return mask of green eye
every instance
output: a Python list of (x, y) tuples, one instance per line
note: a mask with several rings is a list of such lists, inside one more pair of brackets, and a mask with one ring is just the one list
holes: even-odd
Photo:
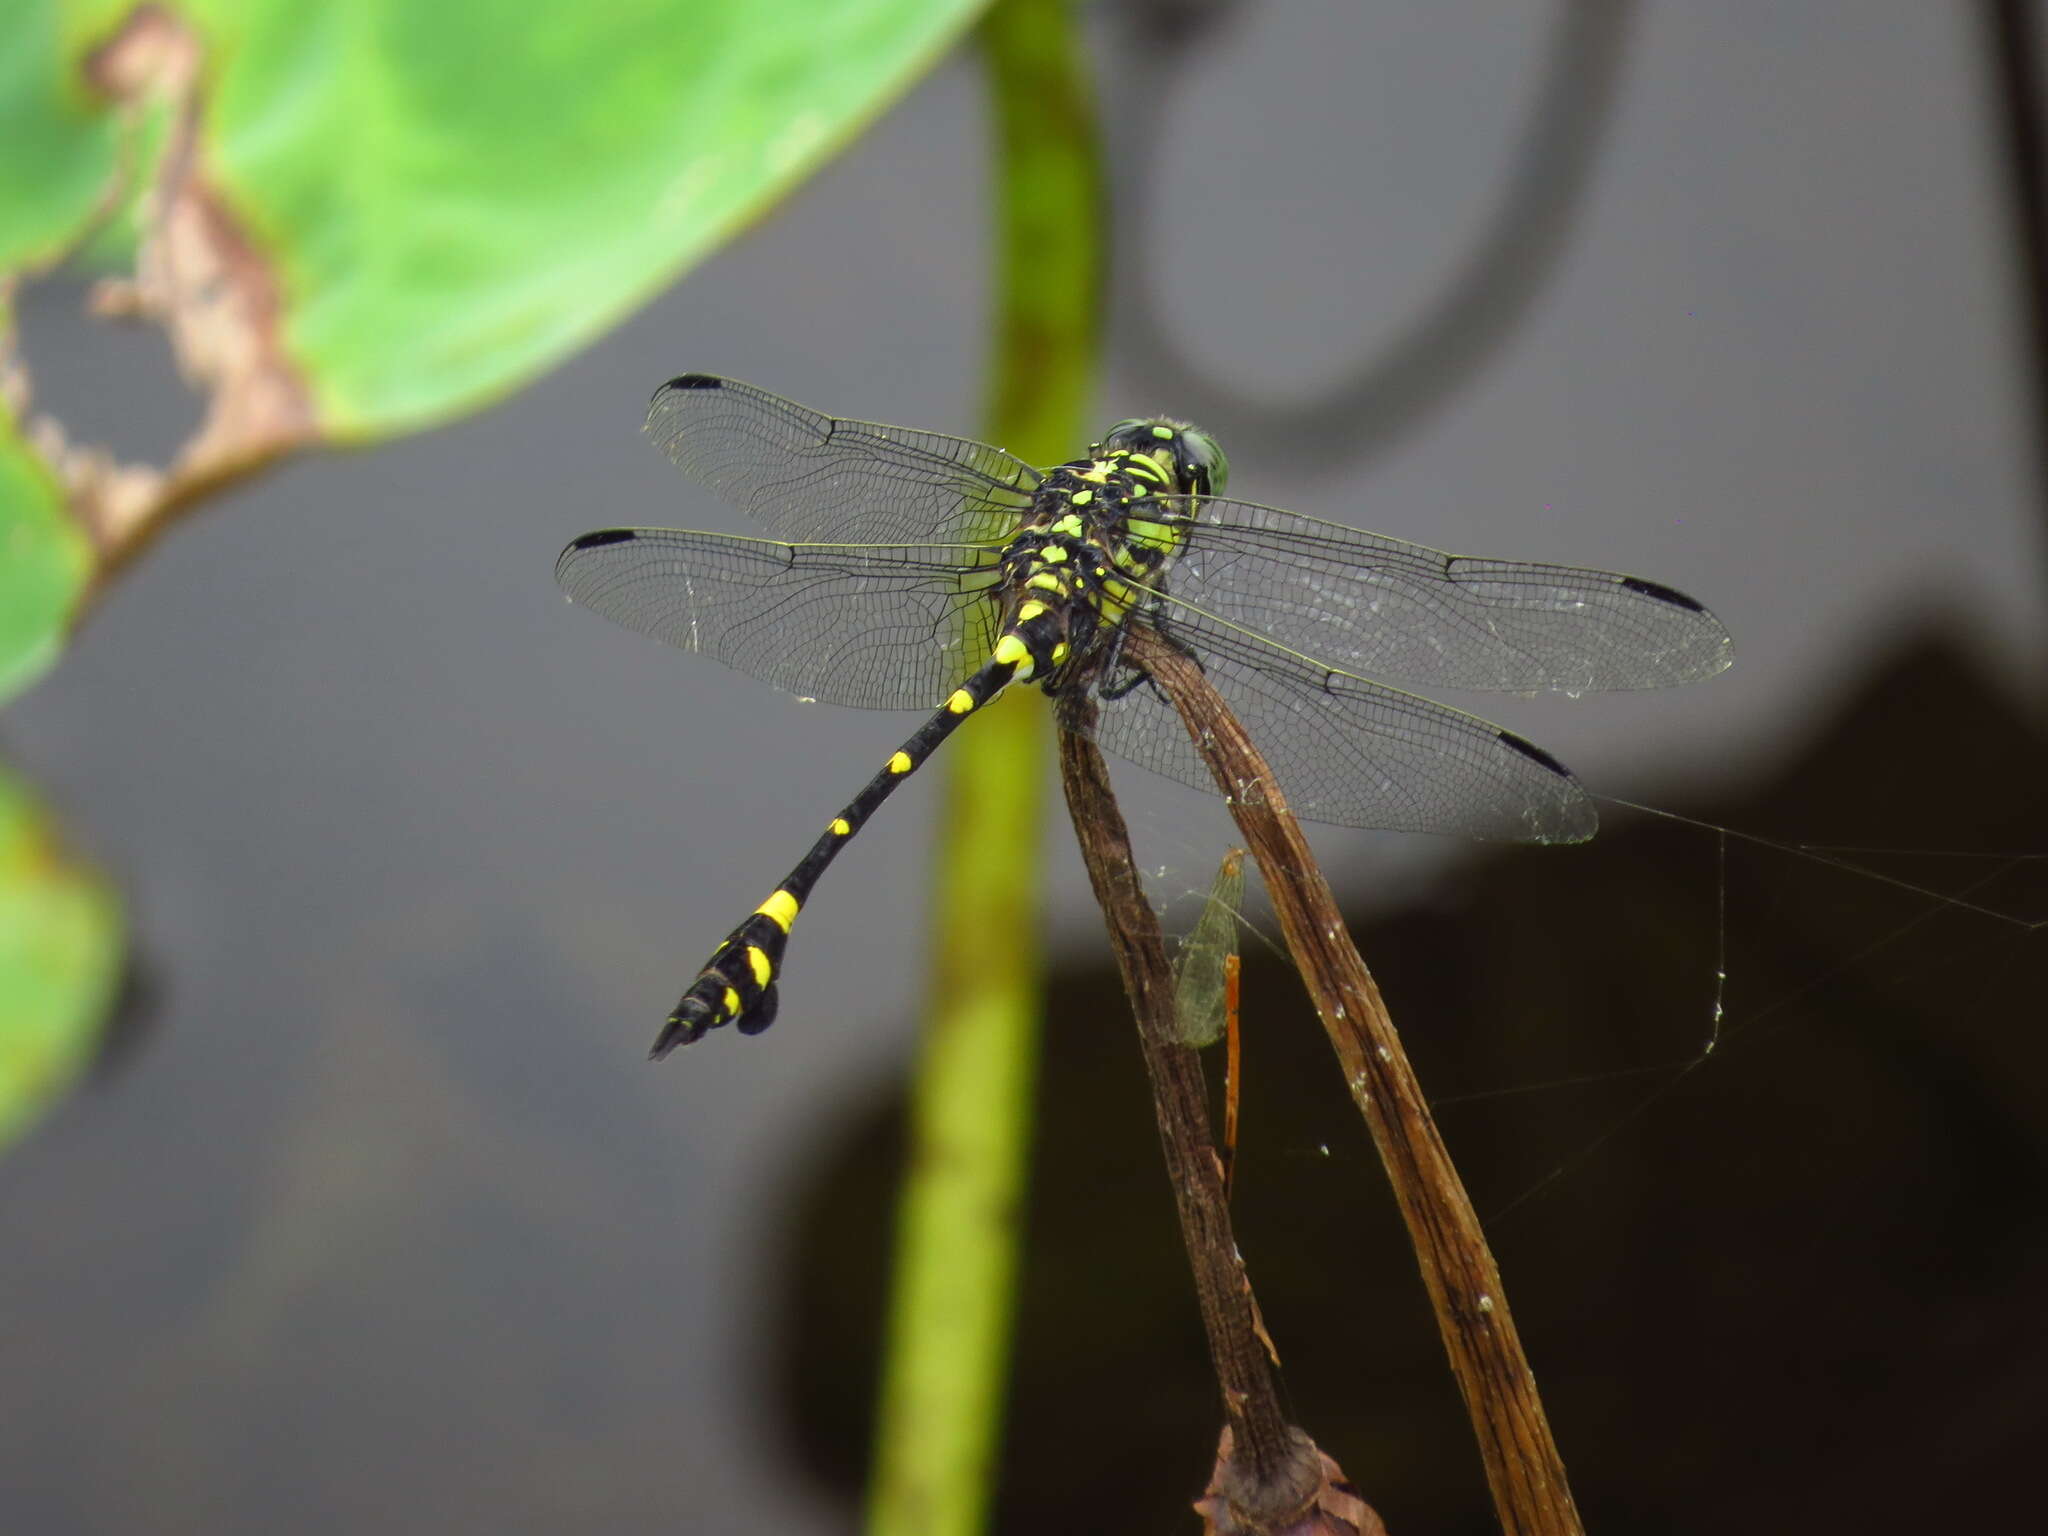
[(1202, 429), (1190, 426), (1181, 430), (1181, 450), (1184, 462), (1191, 463), (1201, 471), (1206, 481), (1205, 489), (1208, 494), (1221, 495), (1227, 483), (1229, 474), (1228, 460), (1217, 440)]

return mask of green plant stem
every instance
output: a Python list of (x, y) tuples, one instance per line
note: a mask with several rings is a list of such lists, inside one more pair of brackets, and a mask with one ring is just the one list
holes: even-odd
[[(951, 757), (936, 879), (933, 991), (913, 1098), (867, 1523), (876, 1536), (962, 1536), (982, 1529), (991, 1500), (1012, 1329), (1042, 994), (1039, 921), (1043, 803), (1050, 721), (1041, 699), (1006, 699), (960, 735)], [(1099, 254), (1099, 159), (1090, 98), (1069, 0), (999, 0), (981, 28), (994, 123), (999, 309), (993, 350), (989, 437), (1032, 463), (1066, 459), (1080, 441), (1094, 361)]]

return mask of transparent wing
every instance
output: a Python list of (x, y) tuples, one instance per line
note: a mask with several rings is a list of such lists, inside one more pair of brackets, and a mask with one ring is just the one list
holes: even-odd
[[(1194, 655), (1265, 757), (1293, 811), (1305, 819), (1356, 827), (1457, 834), (1486, 840), (1549, 843), (1583, 841), (1595, 832), (1598, 816), (1569, 771), (1528, 742), (1484, 720), (1321, 664), (1168, 597), (1150, 622)], [(1094, 737), (1103, 748), (1153, 771), (1208, 790), (1216, 787), (1172, 706), (1147, 682), (1116, 698), (1098, 694)]]
[(684, 375), (660, 387), (652, 400), (645, 428), (671, 462), (782, 538), (805, 541), (881, 543), (911, 542), (978, 543), (1003, 539), (1016, 527), (1042, 477), (1038, 471), (994, 446), (914, 429), (833, 418), (743, 383), (704, 375)]
[(1556, 690), (1572, 693), (1665, 686), (1706, 678), (1726, 668), (1731, 658), (1730, 638), (1719, 620), (1692, 599), (1661, 584), (1610, 572), (1547, 564), (1468, 558), (1261, 505), (1210, 498), (1197, 504), (1196, 522), (1164, 583), (1174, 596), (1225, 621), (1342, 668), (1430, 686), (1513, 692)]
[(796, 544), (675, 530), (611, 529), (583, 535), (563, 550), (555, 576), (569, 598), (628, 628), (706, 655), (801, 697), (863, 708), (933, 709), (988, 656), (997, 636), (996, 607), (986, 594), (995, 582), (997, 550), (981, 546)]
[(1176, 1015), (1181, 1042), (1199, 1049), (1215, 1042), (1225, 1034), (1228, 1021), (1229, 960), (1238, 954), (1238, 926), (1243, 906), (1245, 848), (1234, 848), (1223, 857), (1204, 908), (1191, 932), (1185, 937), (1174, 967)]

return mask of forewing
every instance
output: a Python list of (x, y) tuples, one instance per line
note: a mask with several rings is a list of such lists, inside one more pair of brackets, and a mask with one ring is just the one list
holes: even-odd
[(1656, 687), (1694, 681), (1720, 672), (1731, 661), (1730, 637), (1717, 619), (1694, 600), (1666, 586), (1619, 573), (1547, 564), (1461, 557), (1385, 536), (1244, 502), (1208, 498), (1196, 506), (1196, 521), (1164, 582), (1171, 594), (1208, 613), (1341, 669), (1436, 687), (1513, 692), (1556, 690), (1571, 693)]
[(1041, 478), (1038, 471), (996, 447), (964, 439), (882, 424), (833, 418), (743, 383), (704, 375), (684, 375), (663, 385), (653, 397), (645, 428), (670, 461), (782, 539), (842, 543), (976, 543), (1003, 540), (1017, 526)]
[(785, 543), (700, 532), (616, 528), (583, 535), (562, 551), (555, 576), (570, 599), (628, 628), (715, 659), (801, 697), (863, 708), (932, 709), (987, 657), (996, 637), (996, 609), (987, 594), (994, 581), (996, 551), (980, 546)]

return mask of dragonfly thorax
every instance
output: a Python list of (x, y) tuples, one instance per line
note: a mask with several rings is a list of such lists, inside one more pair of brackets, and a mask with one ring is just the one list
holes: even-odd
[(1150, 456), (1119, 450), (1058, 466), (1046, 474), (1027, 516), (999, 560), (1006, 634), (1014, 634), (1031, 652), (1034, 678), (1051, 691), (1121, 625), (1127, 615), (1146, 606), (1165, 590), (1166, 569), (1181, 547), (1190, 518), (1186, 500)]

